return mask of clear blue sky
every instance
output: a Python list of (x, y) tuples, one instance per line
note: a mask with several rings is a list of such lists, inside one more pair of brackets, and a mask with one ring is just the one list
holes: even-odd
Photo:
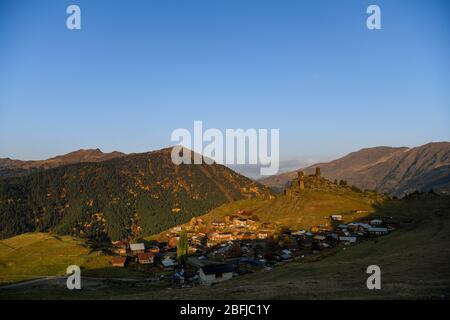
[[(143, 152), (171, 145), (170, 134), (176, 128), (192, 128), (194, 120), (202, 120), (207, 128), (280, 128), (281, 158), (333, 158), (360, 148), (380, 145), (414, 146), (433, 141), (450, 140), (450, 1), (413, 1), (343, 1), (214, 0), (104, 1), (95, 0), (73, 1), (0, 0), (0, 156), (23, 159), (41, 159), (83, 148), (100, 148), (104, 151)], [(372, 32), (366, 28), (366, 9), (369, 4), (378, 4), (382, 11), (382, 30)], [(82, 30), (70, 32), (66, 27), (66, 7), (71, 4), (80, 5), (82, 13)]]

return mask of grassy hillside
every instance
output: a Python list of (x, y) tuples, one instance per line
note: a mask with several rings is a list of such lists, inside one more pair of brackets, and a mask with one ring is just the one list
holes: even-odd
[[(314, 259), (301, 260), (283, 264), (271, 270), (241, 276), (212, 287), (199, 287), (167, 290), (167, 282), (121, 283), (109, 281), (95, 290), (70, 291), (54, 283), (17, 289), (0, 289), (0, 296), (8, 298), (119, 299), (450, 299), (450, 269), (447, 264), (450, 259), (450, 198), (426, 193), (402, 200), (391, 200), (375, 208), (374, 217), (390, 217), (399, 223), (399, 229), (389, 235), (353, 246), (330, 251), (327, 256), (319, 255)], [(381, 269), (382, 290), (372, 291), (366, 288), (366, 267), (373, 264), (379, 265)]]
[[(333, 255), (314, 262), (293, 262), (267, 272), (262, 272), (234, 279), (220, 286), (212, 287), (204, 294), (197, 289), (185, 295), (176, 294), (180, 298), (195, 294), (198, 298), (215, 297), (227, 298), (286, 299), (311, 299), (320, 298), (324, 299), (361, 298), (389, 298), (414, 299), (419, 298), (450, 299), (450, 269), (448, 263), (450, 259), (450, 198), (431, 195), (423, 195), (404, 200), (392, 200), (377, 208), (375, 214), (379, 217), (391, 217), (400, 223), (400, 228), (390, 235), (337, 251)], [(366, 288), (366, 267), (373, 264), (379, 265), (382, 272), (382, 291), (371, 291)]]
[[(326, 256), (320, 255), (312, 259), (295, 261), (278, 266), (271, 270), (241, 276), (212, 287), (199, 287), (167, 290), (168, 282), (142, 282), (138, 283), (110, 281), (104, 282), (94, 290), (68, 291), (64, 286), (49, 282), (44, 284), (14, 289), (0, 289), (0, 298), (14, 298), (105, 299), (450, 299), (450, 269), (447, 264), (450, 259), (450, 197), (426, 194), (414, 196), (403, 200), (389, 200), (376, 207), (373, 216), (391, 218), (399, 224), (399, 229), (389, 235), (353, 246), (330, 251)], [(373, 264), (379, 265), (381, 269), (382, 290), (372, 291), (366, 288), (366, 267)]]
[(93, 251), (87, 246), (85, 241), (68, 236), (57, 236), (44, 233), (28, 233), (6, 239), (0, 241), (0, 283), (15, 282), (33, 278), (65, 274), (67, 266), (74, 264), (78, 265), (83, 269), (89, 269), (102, 268), (109, 266), (110, 258), (97, 251)]
[[(296, 228), (301, 228), (308, 229), (313, 226), (329, 226), (330, 222), (330, 215), (337, 214), (341, 214), (345, 222), (362, 218), (375, 211), (374, 205), (383, 199), (382, 196), (372, 192), (362, 192), (356, 191), (347, 186), (337, 186), (330, 182), (324, 179), (317, 179), (313, 177), (307, 177), (306, 189), (298, 193), (291, 192), (291, 195), (280, 195), (271, 199), (249, 199), (228, 203), (214, 209), (210, 212), (202, 217), (205, 221), (209, 222), (213, 220), (220, 219), (226, 215), (234, 214), (241, 210), (247, 211), (257, 215), (262, 222), (269, 222)], [(355, 213), (356, 210), (366, 212)], [(314, 180), (318, 185), (312, 185)], [(295, 186), (290, 188), (295, 189)]]

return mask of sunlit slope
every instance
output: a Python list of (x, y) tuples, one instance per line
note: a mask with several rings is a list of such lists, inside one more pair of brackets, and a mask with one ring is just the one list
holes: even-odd
[[(450, 293), (450, 197), (423, 194), (402, 200), (388, 200), (374, 207), (374, 212), (371, 216), (381, 217), (397, 223), (399, 227), (396, 231), (386, 236), (366, 241), (356, 245), (329, 250), (327, 255), (317, 255), (315, 259), (301, 259), (278, 266), (268, 272), (264, 270), (252, 274), (244, 275), (211, 287), (197, 287), (180, 290), (138, 290), (130, 287), (126, 290), (122, 288), (108, 298), (127, 299), (307, 299), (450, 299)], [(369, 265), (378, 265), (381, 269), (381, 290), (368, 290), (366, 286), (367, 277), (366, 270)], [(97, 292), (92, 297), (102, 297), (102, 292)]]
[[(239, 277), (207, 289), (197, 288), (175, 293), (178, 298), (192, 298), (205, 299), (217, 297), (223, 299), (399, 299), (450, 299), (450, 198), (426, 194), (409, 199), (388, 201), (376, 208), (375, 215), (381, 217), (390, 217), (400, 225), (399, 229), (389, 235), (346, 248), (340, 248), (334, 253), (318, 261), (311, 262), (299, 261), (286, 264), (273, 269)], [(366, 286), (367, 275), (366, 268), (374, 264), (381, 267), (382, 290), (368, 290)], [(149, 292), (138, 298), (152, 297)], [(169, 293), (160, 298), (171, 298)]]
[(0, 241), (0, 281), (1, 283), (25, 280), (37, 277), (50, 276), (65, 274), (66, 268), (70, 265), (77, 265), (84, 269), (91, 269), (107, 267), (110, 259), (98, 251), (93, 251), (86, 245), (84, 241), (68, 236), (54, 236), (44, 233), (27, 233)]
[[(259, 200), (253, 199), (243, 200), (225, 204), (213, 210), (202, 217), (207, 222), (224, 217), (226, 215), (235, 214), (240, 210), (249, 211), (257, 215), (262, 222), (270, 222), (293, 227), (304, 228), (309, 228), (313, 226), (326, 225), (330, 224), (330, 215), (335, 214), (342, 214), (344, 221), (349, 221), (363, 217), (374, 211), (375, 196), (358, 192), (348, 191), (343, 193), (327, 192), (315, 190), (304, 190), (300, 196), (287, 196), (281, 195), (273, 199)], [(355, 210), (368, 211), (360, 213), (355, 213)]]

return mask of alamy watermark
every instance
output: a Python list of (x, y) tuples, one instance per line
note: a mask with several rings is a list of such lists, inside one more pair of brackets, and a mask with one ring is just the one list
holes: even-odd
[(381, 289), (381, 270), (379, 266), (377, 265), (371, 265), (367, 267), (366, 272), (366, 273), (371, 275), (367, 278), (366, 285), (369, 290), (372, 290), (377, 289), (377, 290)]
[[(77, 5), (69, 5), (66, 9), (66, 13), (70, 15), (66, 18), (66, 27), (70, 30), (81, 30), (81, 8)], [(366, 25), (369, 30), (381, 30), (381, 10), (379, 6), (372, 4), (367, 7), (366, 13), (371, 15), (366, 19)]]
[(69, 290), (71, 290), (77, 289), (77, 290), (81, 289), (81, 271), (79, 266), (75, 265), (71, 265), (67, 267), (66, 273), (71, 275), (67, 278), (66, 285)]
[(81, 10), (79, 6), (77, 5), (71, 5), (67, 7), (66, 12), (67, 14), (71, 14), (67, 17), (66, 22), (66, 27), (70, 30), (80, 30), (81, 28)]
[(370, 14), (366, 21), (366, 25), (369, 30), (380, 30), (381, 28), (381, 10), (379, 6), (377, 5), (369, 5), (366, 11), (367, 14)]
[[(171, 135), (171, 141), (178, 144), (173, 148), (171, 156), (173, 163), (177, 165), (183, 164), (211, 164), (216, 163), (229, 165), (242, 164), (246, 164), (261, 165), (260, 172), (261, 175), (270, 175), (277, 174), (279, 169), (279, 129), (226, 129), (224, 134), (221, 130), (214, 128), (209, 128), (203, 132), (203, 125), (202, 121), (194, 121), (193, 136), (188, 129), (183, 128), (179, 128), (173, 131)], [(195, 151), (194, 155), (185, 149)]]

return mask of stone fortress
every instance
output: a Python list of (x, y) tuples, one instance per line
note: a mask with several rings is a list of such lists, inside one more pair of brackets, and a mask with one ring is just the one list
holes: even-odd
[(315, 167), (315, 173), (307, 175), (302, 171), (297, 171), (297, 176), (284, 190), (284, 194), (288, 196), (301, 196), (302, 192), (306, 190), (321, 190), (325, 191), (336, 190), (341, 187), (321, 176), (321, 172), (320, 167)]

